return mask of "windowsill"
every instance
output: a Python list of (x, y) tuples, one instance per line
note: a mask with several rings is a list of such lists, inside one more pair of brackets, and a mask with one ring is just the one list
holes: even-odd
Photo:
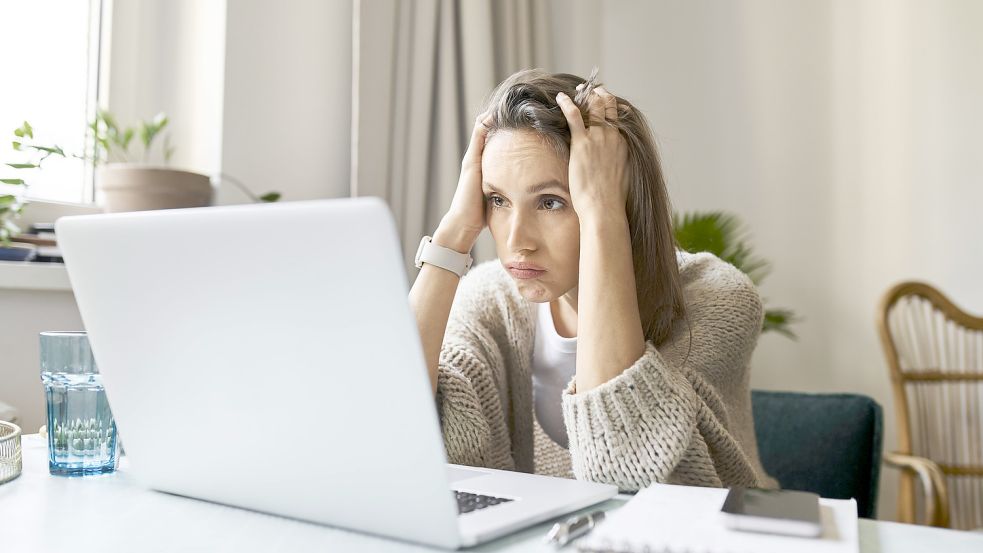
[(72, 292), (71, 286), (65, 265), (60, 263), (40, 263), (22, 262), (0, 261), (0, 290), (19, 290)]
[(91, 204), (60, 202), (48, 200), (34, 200), (30, 199), (17, 223), (21, 228), (26, 228), (35, 223), (52, 223), (62, 216), (90, 214), (99, 213), (103, 211), (102, 207), (96, 204)]
[[(18, 290), (71, 292), (72, 288), (64, 264), (58, 263), (41, 263), (0, 261), (0, 290)], [(62, 216), (101, 213), (102, 209), (99, 205), (39, 200), (30, 200), (17, 224), (25, 229), (34, 223), (52, 223)]]

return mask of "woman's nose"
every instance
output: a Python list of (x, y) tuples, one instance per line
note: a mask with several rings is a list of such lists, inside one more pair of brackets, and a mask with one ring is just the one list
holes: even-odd
[(513, 252), (517, 252), (525, 250), (534, 251), (537, 246), (537, 232), (533, 218), (516, 211), (510, 222), (507, 244), (509, 250)]

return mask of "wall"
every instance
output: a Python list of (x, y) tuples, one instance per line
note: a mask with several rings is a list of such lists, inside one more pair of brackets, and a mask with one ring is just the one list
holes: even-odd
[[(151, 117), (162, 110), (170, 115), (175, 152), (172, 166), (214, 175), (223, 172), (245, 183), (255, 194), (278, 190), (287, 201), (348, 195), (351, 105), (351, 2), (247, 0), (113, 0), (107, 106), (122, 122)], [(221, 204), (248, 202), (248, 197), (228, 181), (220, 185), (216, 201)]]
[[(976, 238), (983, 195), (983, 140), (977, 130), (983, 125), (983, 68), (977, 60), (983, 48), (983, 5), (971, 1), (921, 2), (818, 0), (800, 2), (626, 1), (602, 3), (578, 0), (579, 6), (556, 18), (557, 70), (585, 74), (599, 59), (602, 81), (645, 111), (658, 137), (675, 207), (681, 210), (726, 210), (740, 215), (751, 230), (757, 253), (773, 262), (773, 272), (760, 289), (771, 305), (793, 308), (803, 320), (795, 325), (798, 342), (775, 335), (763, 335), (754, 358), (752, 384), (755, 388), (860, 392), (874, 397), (885, 408), (887, 451), (895, 447), (894, 414), (887, 370), (875, 333), (874, 318), (879, 295), (899, 279), (917, 278), (934, 282), (965, 307), (983, 312), (983, 249)], [(880, 517), (893, 519), (896, 473), (883, 471)], [(594, 35), (582, 32), (586, 21), (593, 24)]]
[[(222, 145), (223, 72), (225, 56), (226, 0), (113, 0), (106, 12), (106, 22), (109, 26), (109, 43), (103, 46), (109, 50), (102, 102), (116, 117), (121, 124), (132, 124), (139, 120), (149, 120), (162, 111), (170, 115), (169, 130), (175, 150), (170, 166), (212, 175), (220, 169)], [(158, 164), (163, 158), (154, 158)]]
[(0, 400), (16, 408), (19, 415), (19, 424), (26, 433), (35, 433), (45, 422), (45, 402), (40, 378), (39, 333), (43, 331), (60, 330), (78, 330), (83, 328), (72, 293), (68, 291), (0, 289), (0, 328), (4, 329), (0, 337), (0, 348), (4, 353), (0, 360)]
[[(298, 200), (349, 195), (351, 106), (352, 2), (308, 0), (285, 2), (266, 0), (239, 0), (229, 3), (227, 15), (222, 170), (243, 181), (256, 193), (277, 190), (284, 194), (284, 200)], [(241, 197), (226, 187), (219, 199), (221, 203), (242, 201)]]

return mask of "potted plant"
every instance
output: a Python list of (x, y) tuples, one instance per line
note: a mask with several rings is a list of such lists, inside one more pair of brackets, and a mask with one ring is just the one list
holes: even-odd
[[(208, 206), (213, 200), (213, 187), (209, 175), (173, 169), (168, 166), (174, 150), (165, 131), (170, 119), (162, 112), (149, 121), (141, 121), (134, 127), (121, 127), (109, 112), (101, 109), (89, 126), (92, 148), (81, 154), (70, 154), (71, 157), (88, 160), (97, 167), (96, 183), (105, 196), (104, 211), (111, 212)], [(34, 155), (39, 157), (23, 163), (7, 163), (9, 167), (16, 169), (38, 169), (49, 156), (69, 157), (60, 146), (35, 143), (33, 128), (27, 122), (15, 131), (14, 150)], [(272, 192), (259, 196), (253, 195), (240, 181), (226, 177), (254, 201), (269, 202), (277, 201), (281, 194)], [(143, 147), (138, 160), (130, 150), (135, 138)], [(1, 179), (6, 184), (24, 184), (24, 179)], [(162, 136), (162, 145), (159, 150), (154, 147)]]
[[(94, 141), (94, 146), (91, 159), (98, 166), (96, 181), (106, 200), (105, 210), (109, 212), (211, 206), (213, 195), (213, 187), (210, 178), (203, 174), (173, 169), (168, 166), (174, 151), (168, 136), (163, 133), (170, 120), (163, 112), (148, 121), (140, 121), (136, 127), (122, 128), (108, 111), (100, 110), (89, 127)], [(257, 197), (236, 180), (227, 178), (254, 200), (267, 202), (278, 201), (280, 194), (273, 192)], [(154, 165), (151, 160), (153, 156), (155, 139), (163, 137), (160, 155), (163, 160), (163, 166)], [(130, 151), (130, 146), (136, 136), (143, 147), (139, 161), (135, 161)]]
[[(141, 121), (136, 128), (122, 128), (118, 126), (113, 116), (105, 111), (99, 111), (90, 128), (94, 143), (92, 159), (97, 166), (96, 183), (105, 196), (105, 211), (112, 212), (208, 206), (212, 203), (213, 189), (208, 175), (167, 168), (174, 150), (165, 136), (162, 150), (164, 166), (154, 166), (150, 161), (155, 140), (168, 125), (169, 119), (163, 112), (149, 121)], [(143, 147), (142, 155), (139, 161), (133, 161), (129, 147), (137, 134)]]

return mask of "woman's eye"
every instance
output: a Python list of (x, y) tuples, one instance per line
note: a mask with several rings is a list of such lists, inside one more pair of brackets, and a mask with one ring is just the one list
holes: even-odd
[(504, 199), (498, 196), (492, 196), (488, 197), (488, 202), (490, 202), (493, 207), (499, 208), (504, 207)]
[(549, 198), (544, 200), (542, 205), (546, 210), (553, 211), (561, 209), (563, 207), (563, 203), (557, 199)]

